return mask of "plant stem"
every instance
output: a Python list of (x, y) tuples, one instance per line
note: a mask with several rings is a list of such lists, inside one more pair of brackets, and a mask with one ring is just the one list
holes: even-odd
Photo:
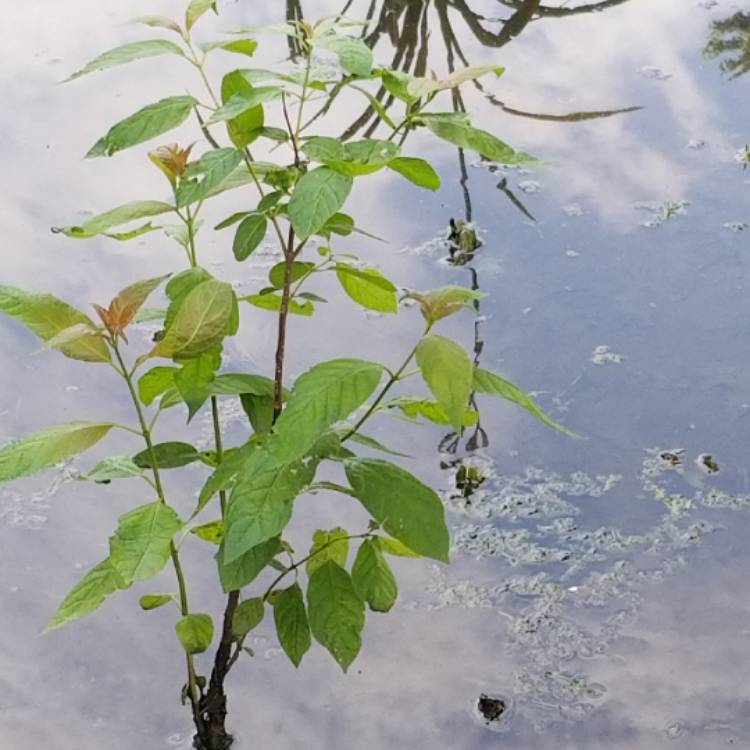
[[(110, 342), (120, 368), (120, 373), (126, 382), (141, 428), (141, 433), (146, 445), (150, 457), (154, 481), (154, 485), (159, 501), (166, 505), (166, 499), (162, 483), (157, 460), (149, 427), (135, 389), (132, 377), (126, 366), (116, 341), (113, 337)], [(189, 615), (189, 605), (185, 578), (179, 557), (178, 551), (173, 541), (170, 541), (170, 554), (178, 584), (180, 605), (180, 610), (183, 617)], [(193, 656), (186, 653), (186, 663), (188, 678), (188, 693), (191, 704), (194, 719), (198, 728), (202, 727), (202, 720), (200, 715), (196, 675)]]

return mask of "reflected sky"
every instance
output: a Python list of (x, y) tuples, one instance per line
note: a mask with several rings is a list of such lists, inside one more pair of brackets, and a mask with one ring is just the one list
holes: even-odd
[[(346, 678), (320, 649), (312, 651), (298, 673), (280, 656), (268, 622), (252, 645), (258, 655), (230, 678), (231, 720), (241, 747), (420, 748), (596, 748), (739, 747), (750, 730), (747, 525), (750, 505), (746, 450), (750, 431), (746, 322), (750, 178), (734, 158), (747, 141), (749, 75), (730, 80), (703, 52), (714, 22), (750, 8), (744, 1), (629, 0), (597, 13), (537, 18), (499, 49), (482, 45), (454, 3), (448, 3), (451, 26), (468, 60), (506, 65), (507, 73), (485, 91), (512, 109), (551, 115), (639, 106), (639, 112), (579, 122), (548, 121), (509, 114), (477, 91), (466, 95), (477, 124), (545, 160), (544, 168), (510, 171), (466, 154), (467, 183), (481, 248), (465, 267), (446, 263), (448, 222), (466, 213), (458, 155), (421, 133), (407, 141), (406, 153), (425, 154), (438, 163), (445, 185), (438, 195), (422, 196), (384, 174), (368, 178), (353, 196), (352, 214), (390, 244), (358, 240), (355, 249), (408, 287), (426, 288), (443, 283), (476, 283), (485, 293), (478, 329), (470, 312), (447, 322), (445, 331), (470, 347), (483, 341), (482, 364), (535, 391), (544, 408), (589, 439), (577, 442), (553, 433), (509, 405), (478, 402), (489, 446), (475, 450), (433, 426), (398, 430), (385, 421), (373, 431), (416, 456), (419, 474), (443, 489), (454, 528), (457, 562), (447, 570), (416, 563), (400, 565), (403, 599), (391, 616), (369, 618), (362, 656)], [(154, 233), (125, 246), (102, 239), (78, 244), (48, 230), (133, 198), (162, 197), (162, 179), (135, 150), (108, 160), (84, 161), (81, 156), (111, 123), (145, 103), (198, 84), (178, 61), (145, 62), (59, 87), (56, 82), (102, 49), (143, 35), (125, 20), (138, 14), (179, 12), (182, 2), (33, 2), (14, 7), (0, 60), (3, 177), (0, 181), (3, 282), (55, 293), (81, 306), (108, 299), (127, 280), (158, 275), (181, 263), (178, 249)], [(100, 559), (118, 513), (147, 499), (130, 483), (104, 488), (76, 484), (63, 470), (0, 490), (2, 640), (0, 647), (3, 747), (188, 748), (189, 725), (178, 704), (181, 667), (169, 612), (140, 613), (136, 591), (123, 592), (94, 617), (45, 638), (35, 636), (81, 570)], [(11, 322), (0, 320), (0, 434), (9, 438), (53, 421), (106, 416), (129, 421), (127, 403), (106, 400), (115, 383), (104, 371), (35, 351), (38, 344)], [(351, 333), (339, 334), (343, 301), (332, 288), (320, 288), (333, 302), (314, 321), (294, 320), (290, 373), (297, 374), (313, 359), (343, 354), (393, 361), (419, 334), (418, 312), (406, 311), (395, 321), (347, 312)], [(268, 371), (272, 323), (261, 311), (245, 311), (244, 331), (232, 350), (233, 366)], [(234, 266), (224, 236), (206, 233), (202, 251), (209, 267), (251, 290), (275, 259), (261, 253), (250, 266)], [(302, 501), (292, 538), (301, 547), (314, 524), (362, 525), (359, 511), (323, 496)], [(188, 568), (197, 608), (217, 610), (209, 551), (196, 547)], [(283, 8), (228, 2), (217, 27), (280, 19)], [(474, 23), (500, 34), (512, 4), (472, 2)], [(448, 70), (437, 5), (430, 5), (428, 69)], [(475, 709), (481, 693), (504, 698), (510, 707), (502, 721), (487, 726)], [(169, 482), (180, 508), (190, 508), (197, 474)], [(343, 100), (334, 127), (344, 131), (362, 112), (361, 100)], [(308, 18), (340, 10), (331, 0), (301, 1)], [(472, 466), (482, 481), (470, 495), (456, 473)], [(266, 57), (282, 61), (289, 52), (279, 38), (267, 42)], [(243, 204), (234, 194), (213, 210), (220, 219)], [(210, 425), (199, 417), (192, 429), (195, 441), (207, 441)], [(393, 55), (385, 34), (375, 47), (378, 60), (388, 62)], [(530, 221), (497, 185), (502, 182), (537, 220)], [(399, 29), (406, 10), (422, 3), (390, 3)], [(124, 437), (91, 457), (132, 449)], [(710, 452), (719, 472), (709, 475), (698, 458)], [(354, 1), (347, 13), (364, 18), (370, 3)], [(224, 418), (240, 437), (238, 413), (227, 408)], [(148, 590), (173, 586), (167, 574)]]

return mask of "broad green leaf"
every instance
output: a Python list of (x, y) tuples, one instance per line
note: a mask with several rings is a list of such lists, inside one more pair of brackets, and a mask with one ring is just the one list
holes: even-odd
[(274, 611), (274, 617), (278, 638), (281, 646), (295, 667), (299, 667), (304, 654), (309, 650), (311, 643), (310, 629), (302, 591), (299, 584), (295, 584), (289, 588), (278, 592), (272, 600)]
[(326, 167), (320, 167), (304, 175), (295, 186), (288, 208), (289, 216), (295, 231), (300, 239), (306, 239), (319, 231), (325, 224), (343, 205), (351, 190), (352, 178), (334, 171)]
[(216, 4), (217, 0), (191, 0), (186, 11), (185, 24), (188, 31), (189, 31), (202, 15), (211, 10), (218, 14)]
[(54, 348), (60, 350), (92, 335), (102, 338), (102, 333), (87, 323), (78, 323), (62, 331), (44, 343), (42, 350), (50, 349)]
[[(231, 141), (238, 148), (244, 148), (254, 141), (259, 135), (259, 130), (264, 126), (265, 118), (263, 107), (260, 103), (227, 122), (227, 130)], [(226, 106), (235, 95), (244, 94), (248, 96), (255, 90), (253, 86), (239, 70), (234, 70), (223, 77), (221, 89), (221, 103)]]
[[(407, 417), (411, 419), (423, 418), (440, 425), (451, 425), (451, 419), (443, 407), (437, 401), (426, 399), (419, 399), (407, 397), (401, 397), (388, 402), (388, 408), (397, 408)], [(470, 427), (478, 422), (478, 413), (473, 409), (467, 406), (464, 411), (462, 418), (463, 427)]]
[(141, 16), (133, 19), (133, 23), (139, 23), (150, 27), (167, 29), (175, 32), (181, 35), (182, 31), (178, 23), (175, 21), (167, 17), (155, 15), (151, 15), (147, 16)]
[[(293, 283), (308, 275), (315, 269), (315, 264), (310, 262), (302, 261), (294, 261), (291, 265), (290, 283)], [(269, 272), (269, 281), (276, 289), (282, 289), (284, 285), (286, 266), (286, 262), (282, 261), (271, 268)]]
[(302, 150), (311, 160), (323, 163), (329, 161), (345, 160), (344, 144), (339, 139), (330, 137), (320, 136), (313, 136), (306, 139), (303, 143)]
[(242, 394), (240, 398), (242, 407), (248, 418), (255, 434), (264, 435), (269, 434), (273, 426), (275, 415), (275, 400), (273, 396), (259, 396), (252, 394)]
[(165, 605), (175, 601), (175, 594), (153, 594), (151, 595), (145, 595), (140, 598), (139, 603), (141, 608), (146, 611), (157, 609)]
[[(163, 469), (179, 468), (201, 460), (201, 456), (197, 449), (191, 445), (183, 442), (166, 442), (153, 445), (153, 452), (158, 468)], [(152, 468), (153, 461), (151, 451), (145, 450), (133, 457), (134, 463), (141, 468), (148, 469)]]
[(190, 533), (205, 541), (216, 545), (220, 545), (223, 539), (224, 531), (224, 525), (222, 520), (216, 520), (190, 529)]
[(409, 104), (416, 101), (416, 97), (409, 91), (409, 84), (416, 79), (412, 76), (399, 70), (380, 69), (377, 71), (381, 78), (384, 88), (391, 94), (397, 98)]
[(206, 153), (197, 161), (190, 164), (176, 191), (176, 199), (177, 207), (181, 208), (202, 200), (228, 177), (235, 170), (242, 160), (242, 153), (235, 148), (213, 149)]
[(234, 292), (229, 284), (212, 279), (200, 283), (189, 292), (180, 306), (171, 325), (164, 336), (151, 351), (149, 356), (188, 359), (197, 357), (213, 348), (222, 341), (227, 332), (234, 309)]
[(182, 527), (182, 522), (177, 514), (171, 507), (160, 501), (156, 501), (136, 508), (121, 516), (115, 533), (110, 539), (110, 560), (113, 567), (126, 584), (136, 581), (146, 580), (159, 573), (170, 558), (172, 538)]
[(68, 623), (86, 616), (100, 607), (107, 597), (124, 585), (107, 558), (90, 570), (79, 583), (75, 585), (62, 602), (53, 618), (44, 629), (44, 633), (50, 632)]
[(222, 490), (226, 490), (232, 487), (237, 475), (247, 459), (250, 452), (257, 447), (250, 443), (233, 452), (230, 456), (225, 456), (224, 460), (206, 481), (199, 494), (198, 504), (192, 515), (194, 517), (202, 511), (214, 495)]
[(245, 218), (241, 222), (236, 232), (233, 243), (233, 253), (236, 260), (241, 262), (247, 259), (252, 253), (263, 241), (266, 235), (268, 222), (265, 214), (261, 213), (251, 213)]
[(280, 96), (282, 92), (281, 88), (275, 86), (261, 87), (251, 87), (243, 88), (233, 95), (219, 108), (213, 114), (206, 124), (211, 125), (232, 120), (257, 107)]
[(111, 156), (117, 152), (152, 139), (181, 125), (187, 118), (197, 102), (192, 96), (177, 96), (163, 99), (145, 107), (113, 126), (88, 152), (87, 158), (105, 156)]
[(382, 552), (395, 556), (409, 558), (417, 558), (421, 556), (414, 552), (401, 542), (394, 538), (378, 536), (373, 540), (375, 542)]
[(144, 405), (148, 406), (152, 404), (155, 399), (174, 386), (174, 377), (178, 370), (177, 368), (164, 366), (157, 366), (145, 373), (138, 381), (138, 388), (139, 396)]
[(450, 541), (441, 500), (435, 492), (407, 471), (391, 463), (379, 459), (359, 458), (346, 461), (345, 468), (347, 476), (355, 494), (375, 520), (382, 525), (386, 532), (418, 554), (448, 563)]
[(465, 411), (472, 391), (473, 373), (473, 365), (466, 351), (452, 340), (435, 334), (430, 334), (422, 339), (416, 348), (416, 360), (424, 379), (438, 402), (448, 414), (452, 425), (459, 433), (462, 429)]
[(465, 287), (453, 285), (448, 285), (426, 292), (414, 292), (409, 295), (417, 300), (420, 304), (423, 317), (432, 324), (465, 308), (472, 309), (475, 303), (485, 297), (483, 293)]
[(144, 307), (136, 314), (133, 320), (134, 324), (140, 324), (159, 320), (164, 321), (167, 312), (166, 308), (156, 308)]
[(470, 66), (453, 72), (447, 77), (438, 82), (438, 86), (440, 90), (454, 88), (461, 85), (462, 83), (478, 79), (490, 73), (494, 73), (496, 77), (500, 77), (505, 71), (504, 67), (491, 64), (484, 65)]
[(188, 407), (188, 423), (202, 407), (211, 394), (210, 385), (214, 378), (216, 372), (221, 366), (222, 359), (221, 354), (221, 347), (217, 347), (193, 359), (188, 360), (174, 376), (174, 383), (183, 400)]
[(441, 184), (439, 175), (429, 163), (423, 159), (411, 157), (398, 157), (391, 160), (387, 163), (388, 168), (400, 174), (411, 182), (418, 186), (435, 191), (439, 189)]
[(167, 279), (167, 275), (137, 282), (120, 291), (110, 303), (105, 322), (110, 331), (122, 332), (132, 321), (151, 293)]
[[(80, 324), (87, 324), (94, 328), (94, 324), (88, 316), (53, 295), (30, 293), (11, 286), (0, 286), (0, 310), (25, 325), (43, 341), (48, 341), (70, 327)], [(105, 341), (96, 334), (73, 341), (59, 347), (60, 351), (70, 358), (90, 362), (111, 362), (111, 356)]]
[[(256, 307), (274, 312), (280, 312), (282, 305), (282, 295), (274, 293), (268, 293), (264, 294), (256, 294), (240, 297), (240, 301), (244, 301), (249, 303)], [(290, 298), (288, 311), (292, 314), (309, 317), (313, 315), (314, 311), (314, 305), (308, 301), (302, 302)]]
[(345, 263), (337, 263), (336, 272), (338, 279), (346, 293), (356, 302), (369, 309), (382, 312), (396, 313), (398, 309), (397, 290), (393, 283), (378, 270), (372, 267), (358, 268)]
[(165, 290), (170, 303), (165, 319), (165, 328), (171, 327), (178, 311), (188, 294), (197, 286), (203, 282), (213, 279), (212, 275), (207, 271), (201, 267), (194, 267), (186, 270), (172, 277), (166, 286)]
[[(395, 456), (404, 458), (408, 458), (411, 456), (390, 449), (379, 441), (369, 436), (356, 432), (349, 436), (348, 439), (366, 447)], [(348, 426), (340, 429), (340, 435), (347, 435), (349, 431)]]
[(265, 612), (265, 604), (263, 599), (259, 597), (245, 600), (240, 603), (235, 611), (232, 621), (232, 634), (237, 638), (243, 638), (252, 630), (262, 622)]
[(580, 436), (556, 422), (537, 406), (532, 398), (521, 389), (509, 381), (491, 372), (481, 368), (475, 368), (473, 382), (474, 389), (478, 392), (503, 398), (519, 405), (546, 424), (572, 437), (580, 437)]
[(46, 428), (0, 447), (0, 481), (8, 481), (35, 473), (52, 466), (66, 458), (81, 453), (97, 443), (112, 429), (113, 424), (108, 422), (93, 423), (87, 422), (75, 422)]
[(323, 236), (328, 237), (332, 234), (346, 237), (352, 234), (355, 230), (355, 223), (352, 217), (343, 213), (336, 213), (326, 222), (319, 232)]
[(146, 217), (151, 217), (174, 211), (174, 206), (160, 201), (134, 201), (117, 207), (93, 217), (81, 225), (53, 228), (53, 233), (61, 233), (70, 238), (85, 239), (104, 234), (108, 236), (108, 231), (115, 227)]
[(182, 617), (175, 623), (175, 630), (180, 642), (187, 653), (193, 655), (204, 653), (211, 645), (214, 635), (214, 627), (212, 619), (209, 614), (197, 613)]
[(329, 531), (317, 530), (313, 536), (313, 543), (309, 553), (310, 557), (306, 564), (306, 568), (308, 576), (312, 575), (319, 567), (328, 561), (332, 561), (343, 568), (347, 563), (349, 548), (348, 532), (340, 526)]
[(228, 217), (217, 224), (214, 228), (215, 231), (219, 231), (232, 226), (251, 214), (251, 212), (247, 211), (241, 211), (233, 214)]
[(282, 466), (269, 460), (267, 454), (260, 449), (252, 453), (241, 468), (229, 499), (226, 522), (224, 561), (230, 564), (252, 548), (280, 534), (291, 519), (294, 500), (312, 482), (317, 466), (313, 463), (293, 462)]
[(102, 460), (87, 474), (85, 478), (92, 481), (103, 483), (118, 479), (138, 477), (143, 475), (143, 469), (137, 466), (130, 456), (114, 456)]
[(242, 54), (252, 58), (258, 46), (257, 40), (249, 39), (226, 40), (222, 40), (206, 43), (202, 43), (200, 46), (203, 52), (207, 53), (218, 49), (233, 53)]
[(382, 612), (389, 612), (398, 598), (398, 589), (395, 577), (381, 550), (376, 541), (368, 539), (361, 544), (352, 569), (352, 580), (356, 591), (360, 598), (368, 604), (373, 611)]
[(343, 144), (343, 159), (325, 160), (325, 165), (342, 174), (354, 177), (371, 174), (381, 169), (399, 155), (399, 146), (391, 141), (372, 139), (365, 139), (360, 141)]
[(359, 653), (361, 646), (361, 635), (365, 620), (364, 604), (358, 595), (348, 573), (333, 561), (327, 561), (313, 572), (309, 580), (307, 594), (310, 628), (315, 639), (327, 649), (345, 672)]
[(371, 73), (373, 65), (373, 54), (371, 50), (361, 39), (342, 35), (328, 35), (314, 39), (314, 46), (329, 50), (337, 55), (342, 68), (351, 74), (361, 77), (368, 77)]
[(234, 395), (251, 394), (261, 396), (274, 396), (274, 381), (267, 377), (254, 374), (228, 373), (226, 374), (218, 375), (211, 383), (209, 387), (210, 391), (213, 395)]
[(301, 375), (296, 381), (289, 401), (276, 423), (275, 431), (281, 438), (274, 446), (275, 457), (284, 462), (301, 458), (324, 432), (335, 423), (345, 419), (372, 395), (382, 378), (383, 367), (376, 363), (353, 359), (337, 359), (319, 363)]
[(489, 132), (475, 128), (467, 124), (433, 117), (425, 117), (421, 119), (433, 133), (442, 139), (460, 148), (476, 151), (489, 160), (507, 164), (524, 164), (537, 162), (535, 158), (523, 152), (516, 151), (507, 144), (497, 138)]
[(144, 58), (167, 54), (174, 54), (184, 57), (184, 51), (176, 44), (166, 40), (148, 40), (122, 45), (103, 53), (92, 60), (82, 68), (71, 75), (65, 82), (71, 81), (89, 73), (114, 67)]
[(221, 547), (216, 556), (219, 570), (219, 574), (223, 590), (228, 593), (235, 590), (239, 590), (253, 582), (281, 550), (282, 546), (279, 537), (274, 537), (246, 551), (246, 552), (234, 561), (228, 563), (224, 561), (224, 551)]

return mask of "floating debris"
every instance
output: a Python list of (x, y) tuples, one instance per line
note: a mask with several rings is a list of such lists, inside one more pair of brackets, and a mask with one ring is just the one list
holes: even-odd
[(501, 719), (506, 713), (508, 705), (505, 699), (498, 697), (492, 697), (482, 693), (477, 703), (477, 709), (487, 723), (495, 722)]
[(532, 180), (524, 180), (518, 184), (519, 189), (523, 192), (527, 194), (533, 194), (537, 193), (541, 191), (541, 185), (539, 182)]
[(654, 228), (659, 226), (665, 222), (687, 213), (687, 209), (690, 205), (690, 201), (670, 201), (659, 204), (647, 202), (634, 204), (636, 209), (648, 211), (652, 214), (652, 218), (640, 225), (646, 228)]
[(696, 460), (696, 465), (702, 470), (709, 474), (719, 473), (720, 467), (712, 455), (707, 453), (705, 454), (701, 454)]
[(638, 68), (636, 72), (645, 77), (653, 80), (664, 81), (670, 79), (672, 75), (655, 66), (643, 66)]
[(686, 149), (696, 150), (700, 150), (704, 148), (707, 144), (705, 140), (699, 139), (690, 139), (686, 145)]
[(610, 364), (620, 364), (625, 361), (625, 356), (612, 351), (608, 345), (600, 345), (595, 347), (589, 360), (594, 364), (600, 366)]
[(565, 215), (569, 217), (580, 217), (584, 215), (584, 210), (580, 204), (576, 203), (572, 203), (562, 207), (562, 210)]
[(736, 233), (741, 232), (747, 229), (749, 225), (745, 222), (739, 221), (729, 222), (723, 224), (724, 228)]

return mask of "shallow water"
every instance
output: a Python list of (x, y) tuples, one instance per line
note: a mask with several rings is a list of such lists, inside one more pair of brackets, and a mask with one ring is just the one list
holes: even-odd
[[(439, 194), (423, 196), (385, 173), (369, 178), (354, 194), (351, 212), (361, 226), (389, 239), (389, 245), (358, 239), (354, 248), (408, 288), (475, 282), (486, 294), (478, 321), (467, 311), (444, 327), (470, 348), (482, 341), (481, 363), (533, 391), (544, 409), (588, 438), (581, 442), (556, 434), (511, 405), (479, 401), (482, 432), (457, 442), (436, 426), (408, 427), (383, 422), (373, 433), (417, 457), (417, 473), (443, 490), (454, 532), (455, 563), (448, 568), (407, 561), (399, 567), (402, 601), (390, 616), (369, 618), (361, 657), (346, 677), (320, 649), (312, 650), (297, 673), (280, 653), (268, 620), (252, 644), (257, 656), (231, 677), (231, 721), (241, 747), (486, 748), (635, 749), (744, 747), (750, 734), (750, 632), (748, 439), (750, 403), (745, 374), (750, 366), (745, 322), (750, 175), (738, 160), (749, 136), (748, 76), (731, 79), (703, 54), (713, 22), (750, 9), (746, 1), (620, 0), (595, 13), (572, 1), (522, 27), (505, 2), (469, 2), (473, 15), (457, 1), (388, 3), (394, 38), (412, 39), (427, 12), (429, 67), (444, 73), (448, 63), (439, 9), (447, 5), (451, 29), (470, 62), (504, 64), (507, 74), (485, 87), (505, 109), (467, 88), (467, 103), (477, 123), (547, 162), (534, 170), (507, 170), (466, 154), (465, 193), (457, 153), (423, 136), (409, 139), (406, 150), (437, 162), (445, 184)], [(66, 468), (0, 490), (1, 571), (0, 714), (4, 748), (188, 748), (190, 725), (178, 702), (181, 670), (170, 612), (141, 613), (139, 593), (172, 586), (170, 578), (114, 597), (98, 614), (44, 638), (36, 636), (81, 571), (101, 558), (118, 513), (147, 500), (128, 482), (103, 488), (75, 482)], [(127, 245), (102, 240), (71, 242), (48, 228), (135, 198), (160, 196), (161, 179), (135, 149), (109, 160), (83, 161), (80, 157), (113, 121), (192, 82), (178, 62), (141, 63), (59, 87), (55, 83), (99, 51), (140, 33), (120, 23), (137, 14), (179, 12), (180, 2), (109, 3), (37, 1), (13, 8), (0, 62), (3, 177), (0, 181), (3, 282), (55, 293), (81, 306), (109, 298), (125, 280), (154, 276), (179, 264), (178, 250), (154, 233)], [(51, 422), (105, 416), (130, 420), (127, 402), (106, 400), (115, 384), (100, 370), (36, 351), (37, 343), (12, 322), (0, 320), (0, 435), (12, 437)], [(294, 319), (290, 376), (314, 359), (344, 354), (395, 362), (420, 333), (415, 310), (391, 320), (355, 313), (334, 292), (313, 321)], [(269, 372), (273, 320), (260, 311), (245, 311), (244, 331), (231, 350), (233, 366)], [(233, 264), (224, 235), (205, 234), (204, 261), (245, 288), (257, 287), (273, 257), (261, 253), (248, 268)], [(361, 524), (361, 514), (336, 498), (301, 501), (293, 539), (303, 546), (311, 525)], [(484, 245), (465, 266), (450, 265), (445, 237), (451, 217), (473, 219)], [(188, 567), (197, 609), (218, 611), (209, 552), (197, 547)], [(283, 8), (226, 2), (218, 28), (283, 18)], [(488, 724), (476, 708), (481, 694), (505, 700), (507, 710)], [(345, 101), (333, 126), (342, 131), (361, 114), (361, 101)], [(306, 18), (340, 10), (331, 0), (301, 1)], [(560, 115), (637, 107), (640, 111), (566, 122)], [(474, 467), (484, 480), (470, 495), (459, 477), (459, 467)], [(169, 489), (189, 509), (195, 488), (185, 480)], [(377, 40), (376, 58), (386, 64), (394, 56), (386, 33)], [(199, 416), (193, 429), (196, 441), (208, 440), (210, 424)], [(132, 444), (119, 438), (95, 455), (128, 451)], [(370, 2), (353, 2), (347, 14), (362, 19)], [(278, 40), (269, 40), (268, 59), (286, 56)], [(230, 196), (215, 216), (230, 214), (241, 198)], [(707, 472), (703, 454), (711, 454), (720, 471)]]

